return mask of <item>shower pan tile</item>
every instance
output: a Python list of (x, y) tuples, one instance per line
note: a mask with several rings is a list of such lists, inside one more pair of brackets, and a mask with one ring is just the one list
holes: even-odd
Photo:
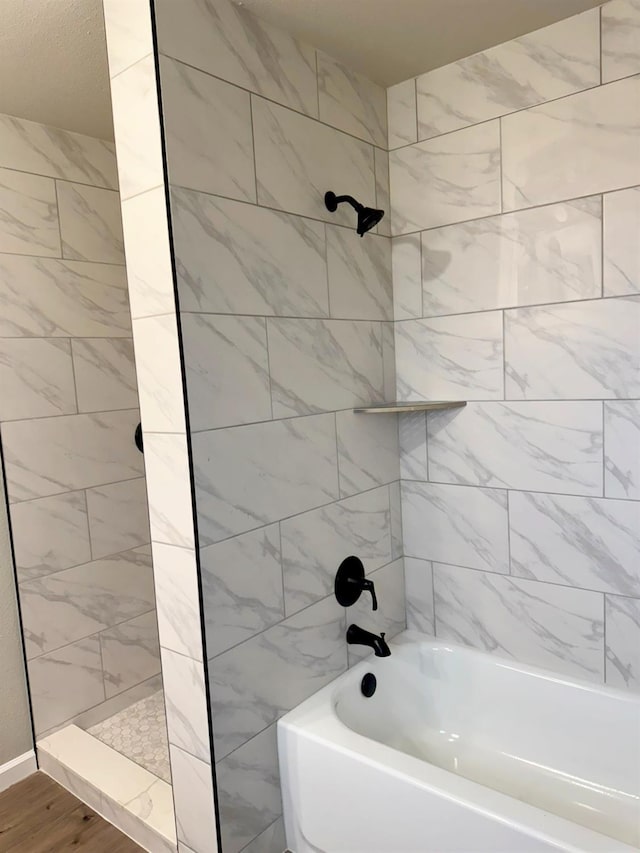
[(198, 570), (195, 551), (154, 542), (152, 547), (153, 553), (153, 568), (156, 598), (157, 616), (160, 639), (163, 647), (198, 660), (203, 659), (199, 603)]
[(149, 516), (152, 541), (188, 548), (194, 548), (194, 533), (192, 509), (191, 481), (189, 468), (187, 442), (185, 434), (171, 434), (149, 433), (144, 436), (145, 469), (149, 502)]
[(519, 309), (505, 312), (505, 348), (506, 396), (511, 399), (563, 399), (640, 398), (640, 295), (544, 307)]
[(622, 688), (640, 689), (640, 600), (612, 595), (605, 595), (606, 617), (606, 683), (611, 686)]
[(510, 518), (511, 573), (521, 577), (603, 592), (640, 597), (640, 567), (637, 556), (640, 551), (640, 502), (511, 492), (509, 496)]
[(417, 78), (419, 138), (426, 139), (586, 89), (600, 84), (599, 10), (594, 9), (553, 24), (424, 74)]
[(338, 463), (340, 490), (340, 497), (347, 497), (399, 479), (399, 463), (398, 423), (395, 417), (371, 417), (355, 414), (351, 411), (338, 411), (336, 415), (336, 422), (338, 446)]
[(127, 279), (124, 267), (112, 265), (4, 255), (0, 255), (0, 297), (3, 303), (3, 311), (0, 317), (0, 335), (4, 337), (131, 337), (131, 326), (127, 295)]
[(354, 554), (363, 560), (367, 574), (391, 561), (389, 492), (386, 486), (285, 520), (281, 522), (283, 573), (286, 612), (288, 616), (331, 594), (337, 568), (345, 557)]
[(440, 639), (458, 642), (536, 666), (540, 666), (572, 676), (598, 682), (603, 680), (604, 646), (603, 595), (599, 593), (525, 580), (510, 578), (490, 573), (434, 564), (436, 634)]
[[(179, 188), (172, 188), (173, 225), (182, 311), (213, 313), (325, 317), (329, 314), (324, 224), (309, 219)], [(209, 274), (215, 268), (219, 273), (214, 282)]]
[(604, 83), (635, 74), (640, 72), (640, 3), (636, 0), (612, 0), (602, 6), (602, 78)]
[(376, 320), (393, 320), (393, 305), (391, 259), (391, 245), (389, 239), (383, 236), (367, 235), (366, 242), (349, 229), (327, 225), (327, 253), (329, 292), (332, 317), (343, 319)]
[(146, 544), (150, 541), (148, 510), (145, 477), (91, 489), (86, 492), (88, 514), (93, 558), (95, 559), (131, 549)]
[(509, 574), (507, 492), (502, 490), (402, 481), (402, 514), (405, 554), (413, 557)]
[[(146, 0), (128, 0), (123, 4), (122, 0), (104, 0), (105, 27), (107, 40), (107, 50), (109, 62), (109, 73), (112, 78), (148, 54), (152, 44), (151, 18)], [(126, 7), (126, 14), (122, 13)]]
[[(640, 230), (640, 186), (603, 195), (603, 237), (604, 243), (603, 296), (623, 296), (640, 292), (640, 255), (637, 250), (636, 236)], [(640, 38), (640, 22), (638, 32)]]
[(0, 252), (46, 256), (61, 256), (61, 250), (56, 203), (55, 182), (48, 178), (0, 168)]
[[(394, 317), (395, 321), (422, 317), (422, 279), (420, 233), (392, 238), (392, 277), (393, 285)], [(454, 259), (446, 259), (450, 262)]]
[(417, 117), (416, 94), (416, 80), (412, 78), (387, 88), (388, 141), (389, 150), (417, 142)]
[(601, 496), (603, 489), (602, 403), (593, 401), (578, 402), (553, 401), (516, 403), (472, 403), (458, 412), (433, 413), (427, 420), (429, 474), (432, 481), (459, 483), (534, 491)]
[(143, 417), (145, 432), (161, 433), (165, 432), (180, 433), (185, 431), (185, 406), (183, 389), (181, 356), (176, 314), (172, 313), (164, 316), (140, 318), (133, 321), (133, 328), (140, 407)]
[(63, 256), (68, 259), (120, 264), (125, 263), (119, 194), (113, 191), (62, 181), (56, 182)]
[(434, 635), (435, 629), (433, 587), (433, 571), (431, 562), (412, 558), (404, 557), (404, 568), (406, 599), (406, 610), (407, 628), (429, 635)]
[(422, 267), (424, 316), (456, 314), (507, 307), (594, 298), (601, 296), (601, 200), (599, 196), (438, 228), (422, 233)]
[(380, 147), (387, 149), (386, 92), (384, 88), (320, 51), (317, 53), (318, 75), (319, 117), (321, 121)]
[(0, 340), (0, 386), (2, 390), (0, 401), (0, 421), (52, 416), (76, 412), (75, 388), (69, 340), (50, 339), (18, 339)]
[(79, 412), (86, 412), (136, 408), (138, 404), (138, 396), (136, 378), (136, 370), (132, 340), (127, 338), (85, 338), (72, 341), (73, 364)]
[(160, 673), (160, 652), (158, 640), (158, 629), (155, 611), (151, 611), (100, 633), (100, 639), (106, 699), (108, 699)]
[(604, 402), (605, 496), (609, 498), (628, 498), (640, 500), (640, 401)]
[(161, 652), (163, 681), (167, 720), (167, 727), (169, 742), (203, 761), (208, 761), (210, 753), (208, 717), (203, 663), (163, 648)]
[[(374, 633), (384, 632), (388, 641), (406, 629), (405, 583), (403, 559), (399, 559), (371, 573), (370, 578), (374, 581), (379, 602), (379, 609), (372, 614), (370, 601), (363, 594), (356, 604), (346, 610), (346, 625), (355, 624)], [(357, 646), (348, 646), (348, 661), (350, 667), (372, 654), (369, 648)]]
[(206, 630), (207, 654), (210, 659), (284, 619), (283, 585), (279, 526), (274, 524), (201, 549), (200, 559)]
[(211, 766), (174, 745), (170, 745), (170, 757), (178, 840), (183, 841), (199, 853), (218, 853), (215, 814), (213, 783)]
[(169, 179), (172, 184), (245, 201), (256, 201), (250, 97), (245, 91), (165, 56), (161, 56), (160, 65)]
[(384, 401), (384, 383), (381, 332), (379, 324), (366, 321), (334, 320), (310, 320), (268, 319), (267, 324), (274, 417), (284, 417), (353, 407), (357, 405)]

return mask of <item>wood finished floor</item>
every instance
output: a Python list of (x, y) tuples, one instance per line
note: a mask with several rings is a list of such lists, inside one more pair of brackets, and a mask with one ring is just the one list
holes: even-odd
[(85, 853), (144, 853), (140, 847), (46, 775), (38, 772), (0, 794), (0, 853), (65, 853), (69, 851), (81, 851)]

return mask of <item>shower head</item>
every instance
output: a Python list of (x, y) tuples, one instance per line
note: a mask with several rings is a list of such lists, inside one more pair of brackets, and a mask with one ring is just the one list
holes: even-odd
[(335, 212), (340, 203), (346, 202), (352, 206), (357, 212), (357, 234), (361, 237), (367, 232), (377, 225), (384, 216), (384, 211), (368, 207), (362, 205), (349, 195), (336, 196), (335, 192), (329, 191), (325, 195), (325, 206), (331, 212)]

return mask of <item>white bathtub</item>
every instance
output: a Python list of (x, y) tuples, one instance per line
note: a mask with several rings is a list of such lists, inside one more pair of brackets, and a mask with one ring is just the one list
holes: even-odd
[[(603, 688), (418, 635), (405, 635), (389, 659), (368, 658), (282, 718), (277, 725), (287, 842), (293, 853), (529, 853), (552, 850), (597, 853), (629, 853), (640, 846), (640, 696)], [(360, 693), (361, 678), (369, 671), (377, 676), (377, 691), (369, 700)]]

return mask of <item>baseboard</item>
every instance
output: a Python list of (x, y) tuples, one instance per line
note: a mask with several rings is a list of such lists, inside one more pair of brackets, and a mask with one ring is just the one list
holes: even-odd
[(19, 756), (0, 766), (0, 791), (3, 791), (37, 771), (37, 765), (35, 751), (32, 750)]

